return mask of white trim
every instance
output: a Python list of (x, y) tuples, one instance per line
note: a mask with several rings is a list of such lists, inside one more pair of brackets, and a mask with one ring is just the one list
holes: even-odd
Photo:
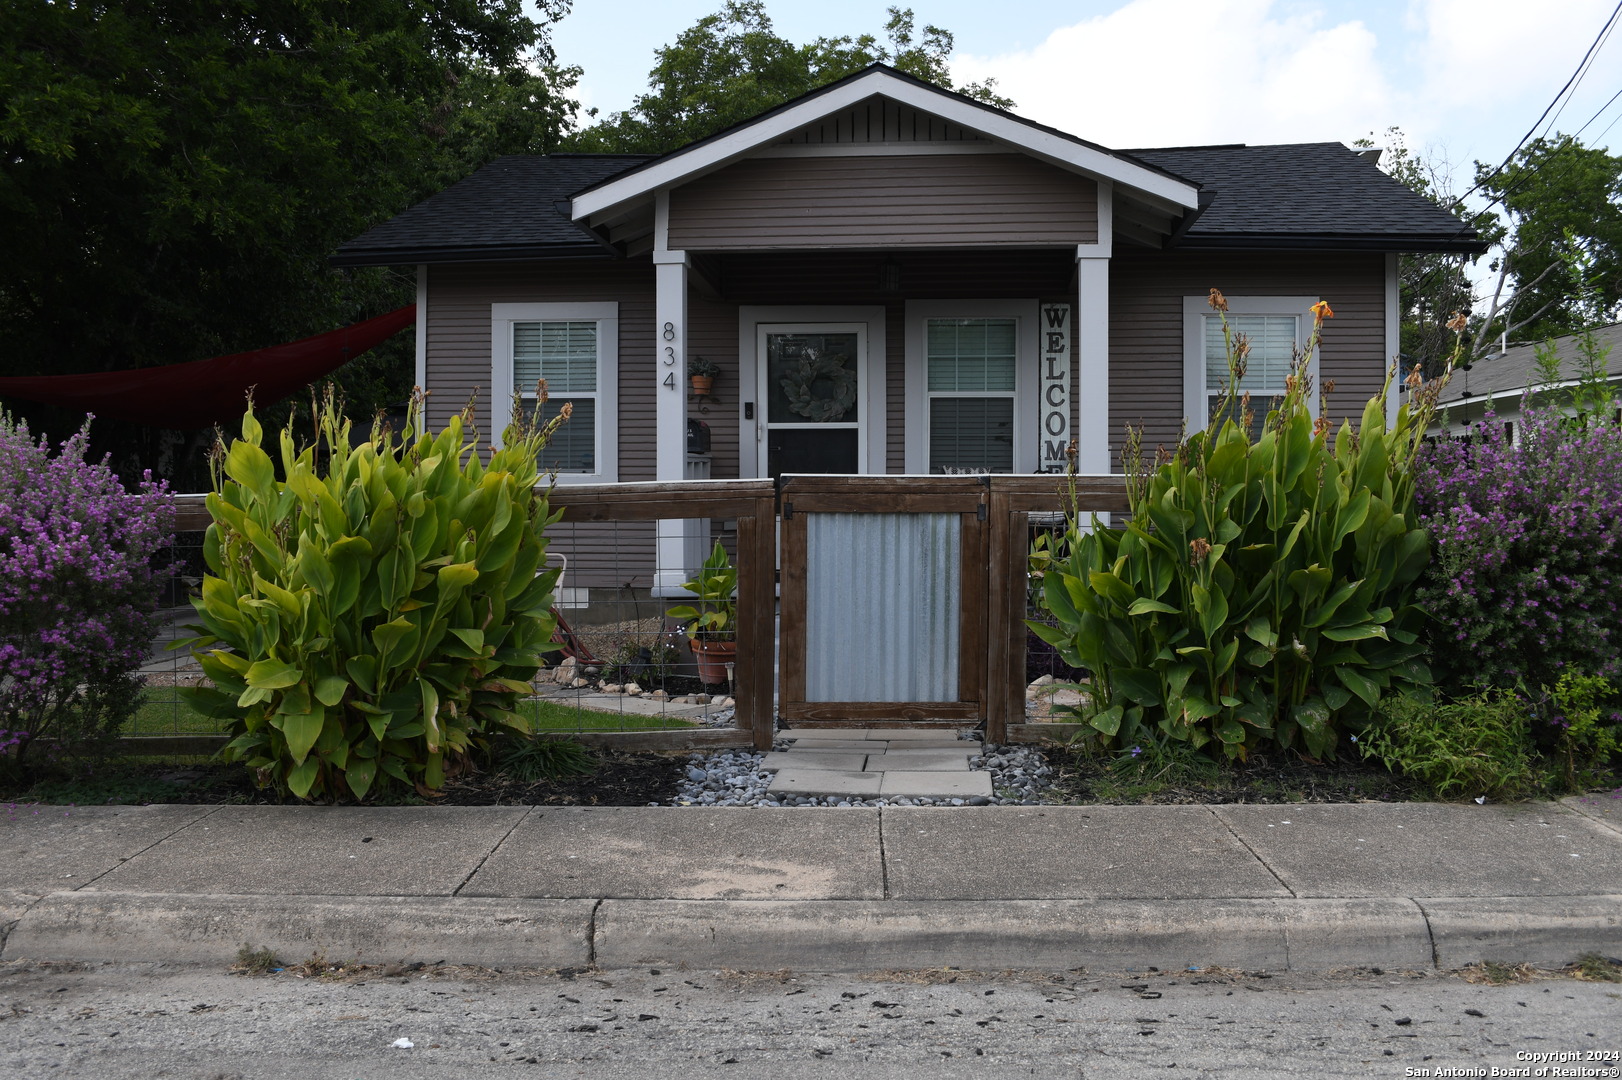
[[(428, 318), (428, 265), (418, 264), (416, 279), (416, 319), (414, 375), (416, 392), (427, 391), (427, 340)], [(424, 399), (424, 407), (418, 416), (417, 433), (419, 438), (427, 432), (426, 399)]]
[(1387, 428), (1395, 427), (1403, 386), (1403, 374), (1400, 361), (1401, 339), (1401, 320), (1399, 262), (1399, 255), (1393, 251), (1385, 254), (1385, 351), (1387, 370), (1396, 363), (1397, 369), (1388, 386), (1386, 400)]
[[(1015, 363), (1013, 473), (1033, 473), (1036, 468), (1037, 446), (1032, 434), (1037, 431), (1037, 384), (1039, 303), (1034, 300), (930, 300), (908, 301), (905, 306), (904, 361), (904, 402), (905, 468), (908, 473), (929, 474), (929, 400), (924, 326), (928, 320), (940, 318), (1011, 318), (1017, 321)], [(966, 394), (960, 396), (1003, 396), (999, 393), (986, 395)]]
[(512, 324), (516, 322), (539, 321), (595, 320), (598, 324), (598, 351), (595, 446), (594, 457), (599, 471), (592, 473), (560, 473), (555, 477), (559, 485), (617, 482), (618, 430), (618, 360), (619, 326), (617, 301), (590, 303), (497, 303), (491, 305), (492, 364), (489, 445), (501, 447), (502, 434), (511, 421), (511, 397), (513, 389)]
[[(1183, 301), (1184, 327), (1183, 403), (1188, 435), (1205, 430), (1208, 422), (1210, 404), (1206, 383), (1204, 318), (1215, 313), (1209, 308), (1209, 296), (1185, 296)], [(1310, 307), (1320, 299), (1315, 296), (1230, 296), (1226, 297), (1229, 315), (1291, 316), (1296, 318), (1296, 347), (1303, 349), (1310, 338), (1314, 317)], [(1309, 358), (1307, 370), (1315, 388), (1308, 401), (1309, 412), (1316, 418), (1318, 411), (1319, 364), (1321, 349), (1316, 349)]]
[(980, 108), (946, 93), (900, 79), (882, 70), (873, 70), (854, 77), (850, 81), (734, 131), (668, 154), (624, 177), (606, 183), (573, 199), (572, 218), (579, 220), (657, 190), (690, 181), (794, 133), (816, 119), (853, 106), (877, 94), (930, 113), (1059, 166), (1097, 178), (1114, 180), (1191, 210), (1198, 206), (1197, 187), (1039, 128), (1013, 115)]
[(1110, 340), (1109, 297), (1111, 264), (1108, 258), (1082, 256), (1076, 262), (1076, 303), (1073, 316), (1075, 328), (1076, 375), (1074, 384), (1075, 422), (1072, 431), (1077, 447), (1077, 470), (1083, 473), (1107, 474), (1112, 471), (1110, 440), (1111, 431), (1110, 398), (1111, 381), (1109, 348)]
[(668, 188), (662, 188), (654, 194), (654, 226), (653, 237), (655, 261), (660, 261), (659, 257), (669, 253), (668, 241), (670, 212)]
[(947, 156), (985, 154), (1007, 155), (1021, 153), (1020, 149), (989, 140), (978, 141), (822, 143), (776, 144), (764, 147), (748, 156), (755, 158), (855, 157), (922, 156)]
[[(767, 476), (765, 438), (766, 425), (765, 402), (758, 394), (760, 362), (758, 328), (761, 324), (865, 324), (865, 369), (858, 399), (866, 410), (861, 433), (867, 447), (862, 475), (883, 475), (886, 471), (887, 424), (886, 351), (885, 307), (879, 306), (822, 306), (777, 305), (769, 306), (739, 306), (739, 471), (741, 479)], [(745, 405), (754, 405), (754, 419), (745, 418)], [(753, 454), (746, 449), (752, 436), (757, 447)]]

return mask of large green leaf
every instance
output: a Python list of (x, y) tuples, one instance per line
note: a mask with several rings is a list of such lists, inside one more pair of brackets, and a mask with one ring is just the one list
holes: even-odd
[(320, 736), (325, 722), (325, 711), (313, 711), (302, 713), (280, 714), (280, 727), (286, 740), (289, 754), (295, 763), (302, 763)]
[(274, 690), (291, 686), (300, 681), (302, 673), (298, 667), (275, 659), (264, 659), (251, 664), (246, 674), (246, 682), (250, 688), (265, 690)]

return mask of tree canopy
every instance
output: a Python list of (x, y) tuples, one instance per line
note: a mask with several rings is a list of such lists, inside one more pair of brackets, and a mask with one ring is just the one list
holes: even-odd
[(1000, 108), (1013, 108), (1014, 102), (996, 93), (995, 80), (956, 86), (946, 65), (955, 41), (950, 31), (928, 24), (918, 31), (912, 10), (889, 6), (884, 43), (875, 35), (824, 37), (800, 46), (777, 34), (761, 0), (729, 0), (723, 9), (682, 32), (674, 43), (656, 51), (656, 61), (648, 79), (651, 92), (638, 96), (632, 106), (580, 131), (568, 141), (571, 149), (584, 151), (662, 153), (707, 136), (878, 62)]
[[(442, 0), (430, 5), (383, 0), (304, 0), (296, 4), (225, 0), (12, 0), (0, 7), (0, 251), (0, 311), (9, 335), (0, 370), (7, 374), (65, 373), (136, 368), (279, 344), (410, 302), (410, 283), (384, 271), (342, 273), (326, 267), (335, 246), (503, 152), (554, 150), (574, 106), (565, 98), (576, 72), (556, 67), (543, 25), (524, 15), (520, 0)], [(378, 369), (355, 373), (350, 393), (403, 396), (405, 387), (375, 385)], [(561, 16), (569, 0), (539, 0), (543, 20)], [(153, 464), (151, 432), (135, 452)], [(35, 427), (83, 422), (45, 415)]]

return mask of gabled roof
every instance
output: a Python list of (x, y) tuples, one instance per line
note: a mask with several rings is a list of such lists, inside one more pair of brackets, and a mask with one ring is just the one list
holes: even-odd
[(387, 265), (572, 257), (618, 257), (623, 253), (579, 221), (592, 210), (647, 200), (654, 189), (711, 171), (850, 104), (883, 93), (1065, 168), (1116, 178), (1118, 206), (1136, 195), (1169, 210), (1190, 208), (1166, 246), (1180, 249), (1297, 248), (1477, 252), (1484, 246), (1459, 220), (1379, 170), (1369, 159), (1337, 143), (1189, 147), (1114, 151), (944, 90), (882, 66), (874, 66), (674, 152), (662, 155), (563, 154), (502, 157), (460, 182), (341, 246), (330, 261), (336, 266)]
[(646, 161), (647, 155), (557, 154), (542, 157), (521, 155), (498, 158), (467, 178), (342, 245), (330, 261), (335, 266), (402, 265), (413, 263), (526, 259), (611, 254), (589, 230), (570, 219), (567, 199), (584, 187)]
[(1176, 246), (1183, 248), (1217, 248), (1262, 247), (1362, 247), (1381, 250), (1479, 252), (1484, 249), (1473, 229), (1380, 169), (1363, 155), (1337, 142), (1255, 146), (1233, 145), (1134, 150), (1122, 152), (1199, 182), (1212, 201)]
[[(1485, 397), (1517, 401), (1524, 390), (1539, 380), (1536, 362), (1537, 344), (1512, 345), (1504, 352), (1474, 362), (1469, 371), (1455, 371), (1439, 398), (1441, 404), (1460, 403), (1467, 398), (1472, 402), (1479, 402)], [(1622, 322), (1594, 328), (1594, 336), (1600, 348), (1609, 347), (1608, 366), (1614, 379), (1622, 376)], [(1577, 377), (1578, 343), (1576, 334), (1552, 339), (1562, 366), (1562, 375), (1565, 382), (1574, 382)]]
[(1070, 134), (1022, 118), (880, 64), (875, 64), (727, 129), (649, 161), (580, 192), (573, 201), (573, 217), (581, 219), (718, 169), (817, 120), (877, 95), (927, 111), (1055, 165), (1130, 186), (1157, 200), (1193, 210), (1198, 204), (1196, 186), (1147, 162), (1137, 161)]

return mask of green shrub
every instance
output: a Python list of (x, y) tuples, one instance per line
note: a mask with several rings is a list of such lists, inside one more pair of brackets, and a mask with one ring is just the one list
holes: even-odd
[(590, 751), (574, 739), (530, 736), (508, 731), (494, 740), (490, 756), (492, 769), (526, 782), (588, 775), (596, 771), (597, 760)]
[(1568, 671), (1560, 677), (1555, 686), (1532, 696), (1533, 737), (1547, 746), (1559, 770), (1559, 777), (1566, 790), (1580, 791), (1606, 778), (1613, 756), (1622, 753), (1622, 728), (1619, 724), (1617, 692), (1608, 679)]
[[(1074, 512), (1044, 575), (1043, 604), (1057, 626), (1027, 623), (1071, 665), (1091, 671), (1092, 699), (1083, 715), (1109, 749), (1172, 739), (1240, 758), (1266, 746), (1299, 747), (1318, 759), (1333, 756), (1341, 727), (1364, 721), (1386, 692), (1424, 688), (1431, 681), (1419, 637), (1424, 615), (1412, 602), (1414, 584), (1429, 558), (1429, 538), (1415, 523), (1411, 461), (1428, 421), (1427, 407), (1400, 409), (1395, 428), (1386, 429), (1385, 390), (1366, 404), (1358, 429), (1345, 422), (1331, 440), (1328, 422), (1311, 416), (1307, 365), (1329, 308), (1319, 304), (1317, 325), (1280, 398), (1251, 442), (1249, 397), (1234, 401), (1248, 345), (1229, 335), (1229, 390), (1214, 412), (1221, 423), (1186, 438), (1169, 461), (1146, 468), (1133, 439), (1126, 456), (1131, 517), (1125, 528), (1083, 527)], [(1212, 307), (1225, 312), (1225, 300), (1213, 289)]]
[[(191, 645), (213, 687), (188, 692), (194, 709), (233, 721), (225, 759), (245, 762), (263, 786), (273, 784), (301, 798), (367, 797), (392, 781), (432, 793), (497, 724), (528, 730), (514, 706), (526, 694), (556, 624), (549, 610), (556, 571), (544, 571), (545, 528), (557, 519), (538, 483), (537, 455), (568, 411), (544, 427), (515, 407), (518, 418), (486, 465), (473, 451), (471, 417), (456, 417), (440, 434), (401, 442), (379, 422), (367, 443), (350, 446), (349, 427), (330, 396), (316, 411), (319, 447), (296, 448), (290, 428), (280, 438), (281, 480), (250, 409), (239, 440), (216, 446), (215, 489), (206, 500), (213, 519), (204, 543), (208, 570), (196, 608), (202, 622)], [(418, 400), (407, 423), (411, 430), (421, 407)]]
[(1510, 691), (1490, 690), (1477, 695), (1443, 703), (1432, 703), (1421, 698), (1395, 695), (1383, 701), (1374, 720), (1358, 737), (1363, 755), (1425, 783), (1438, 798), (1487, 797), (1501, 800), (1523, 798), (1535, 792), (1538, 777), (1527, 729), (1525, 703)]

